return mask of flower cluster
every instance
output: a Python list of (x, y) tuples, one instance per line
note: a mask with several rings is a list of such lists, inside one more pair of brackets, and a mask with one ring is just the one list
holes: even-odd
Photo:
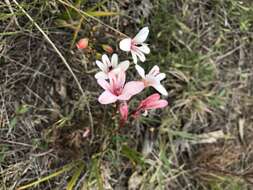
[[(132, 57), (135, 68), (141, 79), (133, 81), (126, 82), (126, 73), (131, 61), (127, 60), (120, 62), (117, 54), (114, 53), (110, 59), (106, 54), (102, 55), (102, 61), (97, 60), (96, 64), (100, 70), (95, 76), (99, 85), (104, 89), (104, 92), (99, 96), (98, 101), (102, 104), (109, 104), (117, 102), (118, 108), (120, 115), (122, 125), (128, 120), (129, 116), (136, 118), (140, 116), (144, 112), (148, 110), (162, 108), (166, 107), (169, 103), (165, 100), (161, 100), (159, 94), (155, 93), (140, 102), (137, 108), (130, 112), (128, 107), (129, 100), (135, 95), (139, 93), (148, 87), (152, 87), (162, 95), (167, 96), (168, 94), (161, 82), (166, 76), (165, 73), (160, 73), (160, 68), (156, 65), (146, 74), (144, 69), (138, 64), (138, 60), (144, 63), (146, 59), (145, 55), (150, 53), (150, 49), (147, 43), (145, 43), (149, 33), (148, 27), (143, 27), (134, 38), (126, 38), (120, 41), (119, 46), (121, 50), (127, 52), (131, 52)], [(81, 42), (81, 45), (86, 44), (83, 42)]]

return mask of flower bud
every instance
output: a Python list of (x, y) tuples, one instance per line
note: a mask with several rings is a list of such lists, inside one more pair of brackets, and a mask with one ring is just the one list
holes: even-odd
[(103, 50), (107, 52), (108, 53), (112, 54), (114, 51), (112, 47), (108, 45), (104, 44), (102, 46)]
[(88, 46), (88, 38), (83, 38), (81, 39), (80, 39), (76, 45), (77, 48), (81, 50), (84, 49), (86, 49)]
[(123, 125), (127, 122), (128, 118), (128, 106), (126, 102), (125, 101), (121, 103), (119, 107), (119, 111), (120, 115), (121, 126), (125, 126)]

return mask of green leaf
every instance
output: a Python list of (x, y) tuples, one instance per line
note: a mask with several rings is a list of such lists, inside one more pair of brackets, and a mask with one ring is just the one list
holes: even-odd
[(124, 156), (131, 160), (133, 163), (138, 164), (142, 166), (144, 165), (144, 159), (141, 153), (137, 152), (137, 151), (132, 149), (125, 145), (123, 145), (122, 148), (121, 152), (123, 156)]

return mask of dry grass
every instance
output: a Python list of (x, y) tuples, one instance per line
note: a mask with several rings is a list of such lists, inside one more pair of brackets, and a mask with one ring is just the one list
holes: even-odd
[[(234, 0), (203, 0), (115, 1), (110, 0), (100, 1), (75, 1), (57, 0), (35, 1), (31, 0), (15, 1), (4, 0), (0, 5), (0, 190), (12, 190), (36, 181), (29, 189), (112, 189), (157, 189), (218, 190), (229, 189), (240, 190), (252, 188), (253, 178), (252, 140), (253, 78), (252, 68), (253, 62), (253, 3), (249, 0), (240, 1)], [(149, 41), (152, 53), (143, 66), (147, 69), (157, 63), (168, 76), (164, 83), (169, 92), (168, 99), (170, 106), (162, 111), (153, 112), (147, 117), (142, 117), (138, 122), (131, 122), (124, 128), (119, 128), (118, 117), (113, 106), (100, 106), (97, 101), (100, 90), (93, 77), (97, 70), (93, 62), (105, 52), (101, 45), (108, 44), (117, 52), (117, 44), (122, 36), (120, 32), (132, 35), (144, 25), (148, 25), (151, 30)], [(89, 48), (82, 52), (77, 50), (74, 45), (80, 37), (89, 37)], [(223, 136), (210, 139), (205, 136), (211, 132), (223, 132)], [(91, 129), (91, 134), (88, 139), (82, 136), (86, 129)], [(110, 15), (99, 17), (93, 11), (102, 11)], [(96, 18), (87, 16), (87, 12)]]

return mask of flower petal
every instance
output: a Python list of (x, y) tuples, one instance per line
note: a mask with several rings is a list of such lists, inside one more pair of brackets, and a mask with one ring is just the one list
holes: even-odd
[(139, 50), (146, 54), (149, 54), (150, 53), (150, 49), (147, 44), (142, 44), (142, 46), (138, 47)]
[(121, 40), (119, 44), (120, 49), (124, 51), (130, 51), (131, 49), (131, 45), (132, 39), (128, 38)]
[(144, 108), (147, 110), (148, 109), (156, 109), (166, 107), (168, 104), (169, 103), (165, 100), (156, 100), (158, 101), (151, 102), (147, 105), (148, 106)]
[(135, 52), (136, 54), (139, 58), (141, 62), (145, 62), (146, 59), (144, 53), (143, 52), (139, 50), (139, 46), (138, 48), (136, 48)]
[(164, 107), (168, 105), (168, 102), (165, 100), (160, 100), (160, 95), (157, 93), (155, 93), (151, 95), (139, 103), (139, 105), (135, 111), (135, 114), (139, 115), (141, 111), (145, 111), (151, 109), (163, 108)]
[(123, 100), (129, 100), (132, 96), (137, 94), (141, 92), (144, 88), (144, 83), (140, 81), (133, 81), (126, 83), (126, 84), (123, 89), (122, 93), (118, 98), (118, 99)]
[(107, 65), (106, 65), (100, 61), (96, 60), (98, 61), (95, 62), (98, 67), (104, 72), (108, 71), (107, 70)]
[(159, 74), (159, 67), (157, 65), (153, 66), (153, 67), (148, 74), (149, 75), (154, 76), (158, 74)]
[(159, 73), (155, 78), (160, 81), (164, 79), (165, 77), (166, 79), (166, 74), (164, 73)]
[(160, 99), (160, 94), (156, 93), (153, 94), (149, 96), (140, 103), (145, 104), (147, 103), (156, 101)]
[(128, 68), (130, 64), (131, 63), (127, 60), (125, 61), (120, 62), (119, 66), (118, 64), (118, 69), (119, 67), (122, 71), (126, 71)]
[(143, 68), (137, 64), (136, 63), (135, 67), (137, 71), (142, 78), (145, 78), (145, 72)]
[(126, 76), (125, 71), (123, 71), (121, 70), (118, 75), (117, 77), (117, 81), (116, 88), (123, 88), (124, 84), (125, 84)]
[(160, 98), (160, 94), (156, 93), (155, 93), (151, 95), (145, 99), (140, 102), (139, 105), (136, 110), (139, 110), (146, 109), (146, 106), (147, 108), (149, 104), (153, 102), (158, 101)]
[(157, 91), (163, 95), (168, 96), (168, 92), (167, 91), (164, 87), (164, 85), (163, 87), (160, 83), (159, 85), (152, 85), (152, 87), (154, 87)]
[(134, 38), (133, 37), (134, 42), (138, 43), (142, 43), (146, 40), (149, 33), (149, 31), (148, 27), (143, 27), (145, 28), (142, 28)]
[(116, 75), (118, 75), (122, 70), (118, 67), (120, 66), (117, 67), (110, 72), (112, 72)]
[(112, 72), (109, 72), (108, 75), (110, 87), (112, 89), (114, 89), (116, 85), (117, 81), (116, 73)]
[(155, 77), (151, 75), (146, 75), (145, 78), (145, 82), (146, 86), (149, 86), (160, 85), (160, 81)]
[(131, 49), (131, 52), (133, 60), (133, 61), (136, 65), (137, 63), (138, 59), (137, 61), (137, 56), (134, 50), (133, 52)]
[(105, 54), (103, 54), (102, 57), (102, 62), (108, 67), (112, 66), (111, 65), (111, 63), (108, 56)]
[(97, 82), (104, 90), (108, 90), (108, 92), (111, 88), (109, 83), (104, 79), (98, 79)]
[(110, 91), (105, 91), (99, 96), (98, 101), (102, 104), (108, 104), (113, 103), (117, 101), (117, 96), (113, 95)]
[(117, 67), (118, 63), (118, 55), (117, 54), (113, 54), (111, 59), (111, 63), (113, 68)]
[(101, 71), (97, 73), (96, 72), (95, 77), (97, 79), (108, 79), (108, 76), (105, 72)]

